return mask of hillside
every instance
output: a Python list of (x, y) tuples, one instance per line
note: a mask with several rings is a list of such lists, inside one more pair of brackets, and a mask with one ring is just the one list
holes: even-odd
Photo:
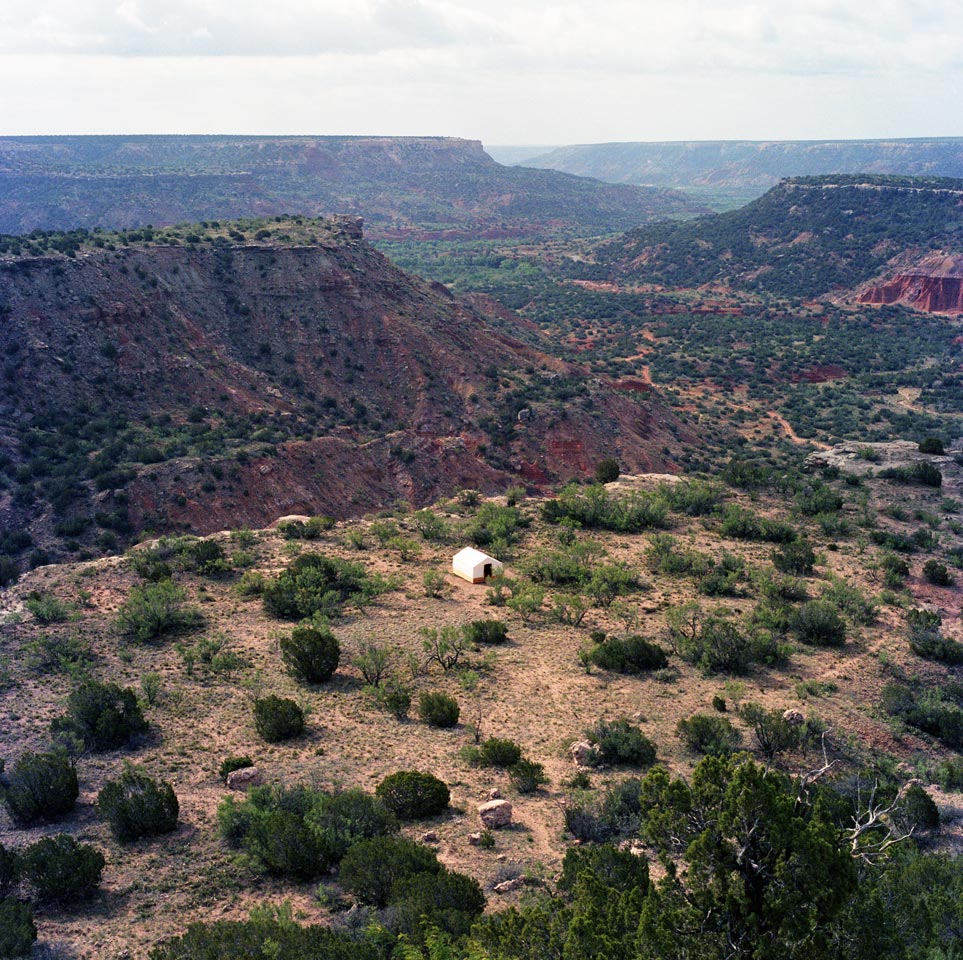
[(705, 284), (724, 284), (735, 288), (780, 296), (810, 298), (854, 287), (876, 275), (890, 259), (909, 250), (960, 249), (963, 242), (963, 180), (940, 178), (900, 178), (856, 175), (789, 179), (741, 209), (680, 224), (663, 224), (637, 230), (599, 247), (598, 261), (612, 266), (611, 275), (671, 287), (693, 287)]
[(462, 486), (493, 490), (590, 474), (599, 459), (615, 455), (630, 469), (666, 469), (669, 431), (683, 435), (653, 395), (625, 392), (547, 354), (540, 336), (504, 311), (493, 321), (443, 287), (405, 274), (365, 242), (356, 220), (317, 221), (281, 218), (166, 231), (16, 238), (0, 243), (0, 354), (4, 357), (0, 422), (0, 553), (35, 554), (34, 564), (62, 551), (109, 549), (140, 529), (207, 531), (247, 524), (257, 527), (284, 513), (324, 513), (341, 518), (404, 500), (421, 505)]
[(0, 233), (21, 234), (31, 231), (102, 227), (114, 229), (294, 213), (312, 216), (347, 214), (364, 216), (372, 238), (479, 236), (499, 237), (559, 233), (601, 234), (668, 217), (694, 215), (706, 209), (678, 191), (609, 184), (552, 171), (505, 167), (494, 162), (478, 142), (452, 138), (171, 136), (91, 137), (0, 138)]
[(858, 171), (870, 174), (963, 177), (963, 138), (931, 138), (919, 139), (820, 141), (719, 141), (606, 143), (563, 146), (536, 157), (525, 156), (525, 166), (552, 169), (613, 183), (642, 184), (692, 191), (703, 197), (715, 196), (726, 207), (759, 195), (787, 177), (827, 175)]
[[(742, 933), (753, 951), (755, 923), (780, 907), (727, 899), (747, 872), (729, 845), (751, 841), (774, 894), (784, 867), (806, 905), (806, 934), (774, 922), (773, 941), (808, 945), (827, 937), (887, 943), (880, 957), (917, 960), (912, 944), (951, 947), (959, 916), (960, 861), (940, 858), (963, 847), (963, 789), (958, 569), (963, 546), (959, 468), (950, 457), (913, 454), (943, 475), (941, 488), (883, 472), (884, 451), (863, 446), (859, 474), (774, 471), (760, 462), (733, 461), (717, 480), (626, 477), (604, 487), (570, 489), (554, 500), (459, 497), (418, 513), (403, 509), (329, 526), (289, 525), (145, 543), (123, 556), (33, 570), (0, 594), (0, 740), (9, 775), (25, 753), (65, 744), (74, 758), (80, 796), (55, 815), (23, 823), (0, 811), (4, 847), (20, 851), (64, 832), (106, 856), (106, 863), (87, 899), (53, 902), (31, 894), (41, 950), (100, 960), (229, 957), (387, 960), (400, 932), (422, 946), (421, 913), (452, 934), (472, 931), (485, 958), (580, 957), (586, 927), (628, 956), (665, 956), (639, 914), (674, 917), (672, 936), (681, 947), (699, 936), (676, 892), (700, 889), (699, 855), (717, 866), (701, 898), (717, 936)], [(419, 882), (380, 892), (351, 875), (349, 848), (393, 827), (372, 795), (388, 776), (408, 769), (440, 777), (448, 792), (440, 809), (407, 814), (400, 830), (459, 893), (418, 901)], [(282, 572), (316, 554), (345, 565), (370, 588), (336, 605), (321, 580), (301, 582), (297, 602), (322, 603), (339, 649), (332, 676), (307, 683), (287, 656), (299, 613), (278, 610)], [(180, 807), (172, 830), (132, 841), (115, 836), (95, 801), (129, 762), (172, 787)], [(92, 679), (129, 688), (148, 726), (107, 750), (62, 719)], [(494, 528), (508, 578), (499, 585), (470, 585), (449, 575), (451, 554), (467, 542), (483, 545)], [(284, 697), (307, 714), (302, 733), (270, 743), (256, 725), (254, 703)], [(279, 935), (323, 923), (343, 948), (272, 949)], [(478, 810), (495, 791), (513, 805), (511, 825), (485, 829)], [(262, 788), (227, 788), (220, 768), (255, 763)], [(455, 725), (432, 722), (439, 695), (456, 701)], [(550, 910), (555, 953), (531, 935)], [(166, 617), (154, 621), (148, 598), (167, 597)], [(191, 924), (193, 943), (164, 948)], [(717, 813), (729, 817), (725, 838), (712, 829)], [(874, 906), (885, 893), (895, 901), (882, 917)], [(200, 947), (219, 932), (228, 937), (218, 949)], [(375, 859), (379, 877), (399, 864)]]

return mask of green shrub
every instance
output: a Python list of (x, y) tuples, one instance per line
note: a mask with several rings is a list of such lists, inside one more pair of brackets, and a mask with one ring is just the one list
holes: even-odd
[(289, 671), (299, 679), (309, 683), (322, 683), (330, 679), (337, 669), (340, 658), (340, 645), (337, 639), (327, 627), (317, 627), (306, 624), (302, 624), (294, 628), (291, 634), (281, 638), (280, 645), (282, 659)]
[(780, 521), (769, 520), (734, 504), (727, 508), (723, 515), (721, 529), (722, 535), (727, 538), (780, 543), (791, 543), (797, 538), (797, 533), (793, 527)]
[(452, 937), (466, 936), (477, 918), (482, 914), (485, 906), (485, 897), (478, 882), (472, 878), (442, 867), (438, 872), (422, 872), (397, 880), (390, 894), (390, 913), (389, 926), (393, 933), (402, 934), (415, 943), (422, 943), (425, 938), (425, 930), (433, 927)]
[(396, 677), (390, 678), (379, 686), (370, 688), (376, 703), (399, 720), (405, 720), (408, 716), (410, 710), (412, 697), (410, 688)]
[(97, 799), (97, 808), (101, 817), (108, 822), (112, 832), (119, 841), (125, 842), (144, 837), (173, 832), (177, 826), (179, 805), (172, 786), (166, 781), (157, 782), (140, 769), (128, 767), (117, 780), (108, 782), (100, 792)]
[(185, 632), (198, 628), (204, 619), (196, 608), (185, 606), (186, 592), (168, 579), (134, 586), (118, 613), (117, 625), (122, 632), (136, 642), (151, 642), (165, 635)]
[(611, 844), (603, 844), (596, 846), (569, 847), (566, 851), (557, 885), (560, 890), (573, 891), (580, 876), (587, 873), (606, 887), (622, 890), (636, 890), (644, 897), (649, 887), (649, 872), (647, 859), (627, 850), (622, 850)]
[(796, 506), (800, 512), (808, 516), (815, 516), (837, 512), (842, 508), (843, 499), (832, 487), (817, 483), (805, 487), (796, 494), (794, 500)]
[(794, 611), (790, 619), (790, 627), (801, 641), (810, 645), (822, 647), (841, 647), (846, 641), (846, 625), (834, 605), (822, 600), (812, 600), (803, 604)]
[(343, 888), (363, 902), (382, 908), (388, 905), (395, 885), (420, 873), (438, 873), (441, 867), (434, 853), (427, 848), (407, 839), (385, 836), (360, 841), (350, 848), (341, 862), (340, 881)]
[(256, 731), (268, 742), (275, 743), (301, 736), (305, 726), (305, 719), (302, 709), (295, 701), (275, 695), (255, 699), (253, 707)]
[(923, 578), (930, 584), (942, 586), (949, 586), (953, 584), (953, 577), (949, 572), (946, 565), (934, 559), (929, 559), (924, 564), (922, 570)]
[(302, 816), (293, 811), (279, 809), (264, 812), (252, 820), (249, 831), (245, 835), (245, 849), (263, 869), (272, 874), (302, 881), (320, 877), (328, 871), (332, 862), (325, 857), (321, 839), (310, 829)]
[(594, 647), (589, 653), (590, 661), (601, 668), (624, 674), (638, 675), (667, 666), (668, 660), (662, 648), (640, 636), (629, 636), (622, 638), (612, 637)]
[(963, 790), (963, 757), (957, 757), (942, 761), (937, 769), (935, 776), (936, 781), (944, 791), (958, 791)]
[(598, 483), (605, 484), (617, 480), (620, 474), (620, 467), (617, 460), (611, 458), (607, 458), (597, 462), (595, 470), (595, 478)]
[(310, 619), (316, 614), (324, 616), (338, 616), (346, 603), (362, 603), (385, 588), (385, 584), (367, 574), (363, 565), (312, 553), (297, 557), (277, 578), (266, 585), (262, 594), (265, 609), (274, 617), (291, 620)]
[(28, 825), (42, 819), (55, 819), (69, 813), (73, 808), (80, 791), (75, 764), (62, 752), (48, 753), (25, 753), (12, 766), (0, 795), (12, 818), (21, 825)]
[(938, 661), (951, 665), (963, 664), (963, 644), (946, 637), (941, 633), (942, 619), (938, 613), (919, 609), (912, 609), (907, 612), (910, 646), (914, 653), (926, 659)]
[(944, 443), (938, 438), (930, 436), (920, 441), (918, 445), (918, 450), (922, 453), (934, 455), (945, 455)]
[(437, 815), (447, 807), (450, 799), (450, 792), (444, 782), (431, 774), (415, 771), (399, 771), (384, 778), (377, 786), (375, 792), (388, 810), (400, 820), (405, 821), (421, 819)]
[(940, 824), (940, 816), (939, 811), (935, 803), (926, 791), (918, 784), (912, 784), (906, 791), (896, 808), (893, 815), (897, 825), (906, 831), (932, 830), (938, 828)]
[(467, 640), (472, 644), (501, 644), (507, 640), (508, 630), (507, 624), (502, 621), (491, 619), (483, 619), (466, 624), (463, 629)]
[(736, 750), (741, 739), (739, 732), (725, 717), (702, 714), (696, 714), (686, 719), (681, 719), (677, 725), (677, 733), (689, 749), (704, 755), (717, 756), (727, 756)]
[(719, 613), (706, 615), (695, 605), (686, 605), (669, 612), (668, 636), (675, 652), (683, 659), (698, 666), (705, 674), (726, 673), (744, 674), (755, 661), (770, 664), (785, 661), (787, 654), (786, 649), (778, 642), (774, 633), (758, 630), (746, 632)]
[(19, 576), (20, 572), (18, 564), (14, 558), (6, 555), (0, 555), (0, 588), (5, 587), (15, 582)]
[(31, 951), (32, 945), (37, 938), (37, 931), (33, 919), (33, 912), (29, 905), (9, 897), (0, 901), (0, 957), (9, 958), (28, 956)]
[(33, 616), (37, 622), (43, 625), (67, 621), (70, 617), (71, 609), (68, 605), (52, 594), (32, 592), (25, 602), (25, 607)]
[(75, 689), (68, 697), (66, 716), (53, 720), (52, 727), (54, 733), (72, 733), (81, 738), (87, 748), (96, 751), (105, 751), (125, 746), (133, 737), (146, 731), (148, 727), (133, 690), (110, 683), (102, 684), (89, 679)]
[(61, 902), (82, 899), (92, 896), (98, 888), (106, 860), (99, 851), (88, 845), (79, 843), (70, 835), (62, 834), (54, 837), (46, 837), (27, 847), (19, 856), (19, 871), (21, 878), (34, 892), (39, 899)]
[(816, 560), (816, 555), (810, 543), (805, 540), (798, 540), (794, 542), (785, 544), (773, 552), (772, 561), (777, 570), (791, 576), (807, 576), (811, 574)]
[(229, 756), (222, 761), (219, 767), (218, 773), (219, 777), (222, 781), (226, 782), (229, 774), (239, 769), (244, 769), (254, 765), (252, 758), (248, 756)]
[(643, 767), (651, 766), (655, 762), (656, 754), (656, 746), (625, 718), (620, 718), (613, 721), (602, 720), (586, 730), (586, 735), (593, 744), (597, 763)]
[(17, 854), (0, 844), (0, 901), (10, 895), (16, 885), (18, 877)]
[(508, 768), (509, 778), (515, 789), (521, 794), (528, 794), (536, 792), (540, 786), (548, 782), (543, 765), (529, 759), (523, 758)]
[(439, 728), (450, 728), (457, 724), (460, 713), (458, 703), (452, 697), (440, 692), (424, 691), (419, 698), (419, 713), (421, 717), (428, 725)]
[(319, 538), (324, 532), (332, 529), (336, 523), (333, 518), (326, 516), (314, 516), (305, 521), (296, 520), (287, 522), (281, 525), (279, 529), (283, 537), (288, 540), (299, 539), (314, 540)]
[(749, 726), (753, 733), (759, 749), (767, 759), (771, 760), (781, 753), (795, 749), (801, 744), (801, 729), (789, 723), (779, 709), (768, 710), (756, 703), (748, 703), (741, 706), (738, 711), (738, 717)]
[(222, 546), (219, 542), (209, 539), (190, 539), (181, 541), (178, 545), (177, 553), (182, 567), (187, 570), (194, 571), (204, 576), (216, 576), (231, 570), (231, 564), (225, 554)]
[(479, 745), (477, 752), (473, 756), (473, 761), (476, 765), (484, 767), (495, 767), (505, 769), (510, 768), (522, 759), (522, 749), (514, 740), (493, 737), (489, 737)]
[(398, 832), (398, 820), (380, 796), (374, 796), (356, 788), (329, 794), (320, 792), (305, 817), (305, 821), (320, 844), (325, 860), (333, 864), (339, 862), (353, 844), (363, 840)]

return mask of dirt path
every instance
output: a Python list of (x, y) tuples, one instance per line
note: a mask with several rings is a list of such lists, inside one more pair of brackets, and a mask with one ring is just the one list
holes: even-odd
[(770, 418), (780, 425), (790, 440), (797, 444), (813, 446), (819, 449), (830, 449), (830, 445), (814, 440), (802, 438), (796, 433), (792, 426), (786, 418), (777, 412), (771, 410), (766, 412)]

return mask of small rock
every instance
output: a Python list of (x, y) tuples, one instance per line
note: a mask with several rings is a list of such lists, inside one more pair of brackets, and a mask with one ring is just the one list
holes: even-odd
[(238, 769), (230, 772), (227, 777), (226, 782), (228, 788), (232, 790), (246, 791), (251, 787), (262, 784), (262, 776), (259, 770), (256, 766), (251, 766)]
[(482, 833), (478, 832), (468, 834), (468, 841), (469, 845), (474, 846), (479, 846), (482, 841)]
[(421, 839), (423, 843), (439, 843), (439, 837), (435, 831), (428, 831), (423, 834)]
[(594, 750), (593, 745), (587, 741), (577, 741), (571, 745), (569, 752), (575, 763), (580, 766), (589, 766)]
[(783, 712), (783, 718), (790, 726), (799, 726), (805, 724), (805, 717), (800, 710), (792, 708), (790, 708)]
[(487, 798), (489, 801), (494, 800), (501, 799), (501, 794), (499, 788), (494, 788), (488, 792)]
[(495, 799), (480, 805), (478, 811), (485, 829), (497, 829), (512, 824), (512, 804), (508, 801), (501, 799)]
[(521, 888), (525, 883), (524, 877), (517, 877), (501, 882), (493, 887), (493, 891), (500, 894), (505, 894)]

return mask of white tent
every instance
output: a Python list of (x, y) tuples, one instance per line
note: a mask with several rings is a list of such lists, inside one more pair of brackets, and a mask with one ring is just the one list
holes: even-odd
[(454, 556), (452, 566), (453, 572), (461, 578), (473, 583), (480, 583), (503, 570), (503, 564), (498, 560), (471, 547), (465, 547)]

